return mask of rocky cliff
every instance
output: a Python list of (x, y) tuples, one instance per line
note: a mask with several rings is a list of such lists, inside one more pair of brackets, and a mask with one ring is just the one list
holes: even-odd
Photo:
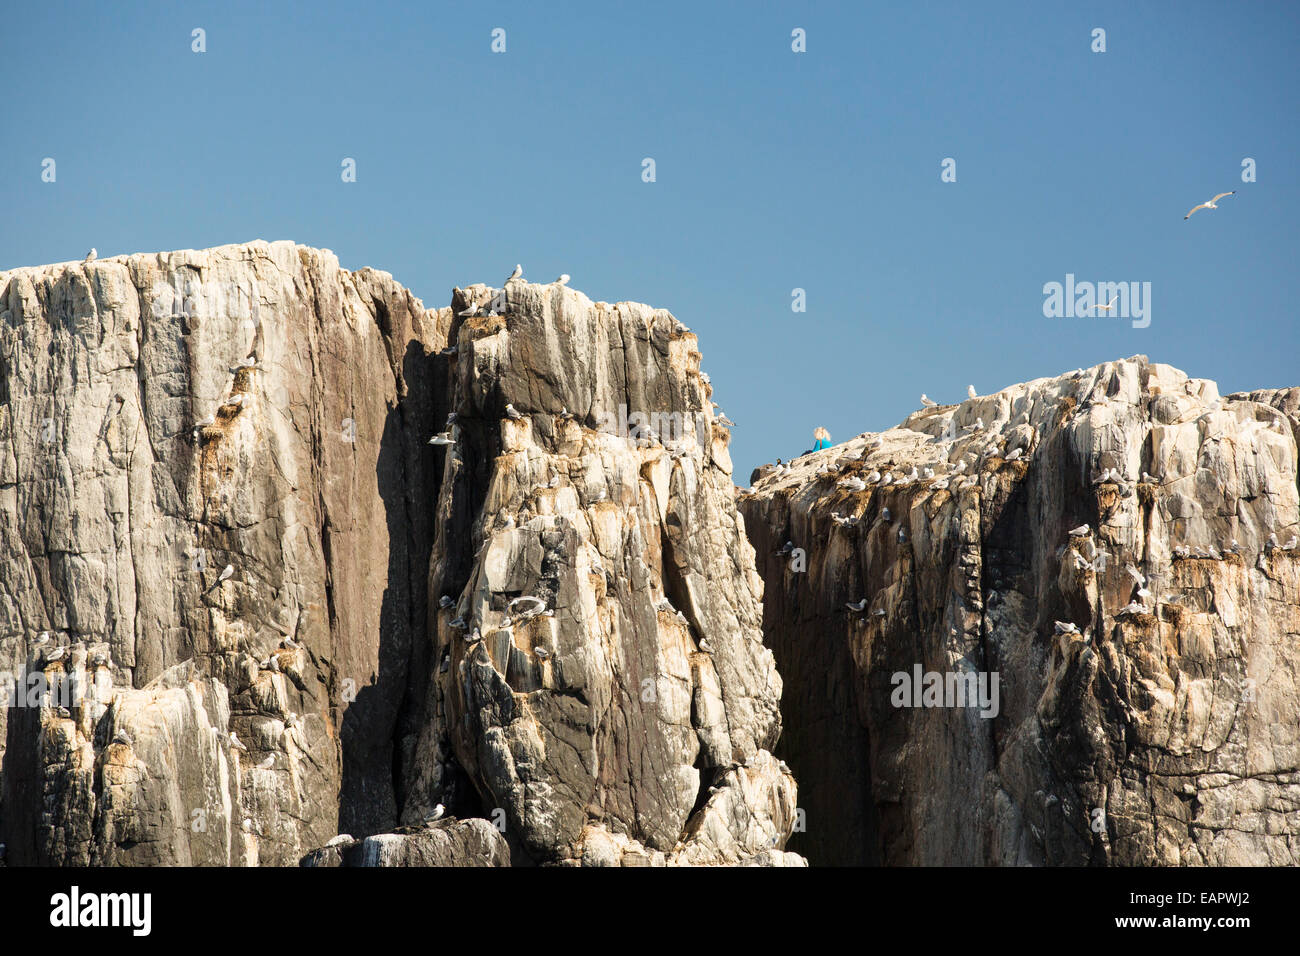
[(765, 582), (765, 630), (785, 683), (786, 732), (779, 747), (800, 781), (808, 831), (790, 844), (815, 863), (956, 864), (1300, 864), (1300, 563), (1297, 476), (1300, 388), (1219, 396), (1214, 384), (1137, 357), (921, 411), (891, 430), (760, 471), (740, 502)]
[(329, 251), (262, 243), (0, 272), (0, 865), (719, 865), (884, 864), (1292, 864), (1300, 862), (1300, 500), (1297, 482), (1300, 388), (1219, 396), (1214, 385), (1138, 357), (918, 412), (896, 428), (761, 471), (739, 494), (695, 335), (665, 310), (592, 301), (562, 284), (471, 285), (431, 311), (381, 271), (344, 271)]
[(329, 251), (261, 243), (0, 272), (0, 666), (9, 700), (0, 717), (0, 839), (12, 864), (394, 865), (404, 863), (801, 864), (782, 848), (795, 824), (795, 778), (769, 753), (779, 737), (781, 680), (762, 638), (761, 585), (734, 501), (726, 431), (714, 422), (695, 337), (668, 313), (632, 303), (596, 303), (560, 284), (458, 289), (450, 307), (430, 311), (384, 272), (343, 270)]

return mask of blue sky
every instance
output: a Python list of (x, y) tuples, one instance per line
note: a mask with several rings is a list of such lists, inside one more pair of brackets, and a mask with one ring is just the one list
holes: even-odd
[[(318, 4), (56, 3), (7, 12), (1, 73), (7, 142), (0, 152), (0, 269), (79, 258), (93, 244), (102, 256), (283, 238), (334, 250), (346, 268), (384, 268), (430, 305), (446, 305), (453, 285), (502, 280), (517, 260), (539, 282), (566, 271), (592, 299), (644, 301), (670, 310), (695, 330), (720, 403), (736, 422), (732, 449), (741, 485), (755, 464), (810, 448), (812, 427), (824, 423), (837, 441), (899, 422), (924, 392), (943, 402), (1080, 366), (1140, 353), (1219, 382), (1223, 390), (1300, 384), (1300, 325), (1296, 313), (1300, 58), (1300, 5), (1288, 3), (598, 3)], [(1137, 330), (1124, 318), (1045, 319), (1043, 286), (1070, 273), (1079, 280), (1151, 282), (1151, 326)], [(1190, 206), (1232, 188), (1239, 194), (1185, 222)], [(340, 181), (342, 158), (357, 160), (357, 183)], [(206, 29), (207, 53), (190, 52), (193, 28)], [(956, 159), (957, 182), (941, 183), (941, 160)], [(57, 160), (57, 183), (41, 182), (43, 158)], [(493, 28), (506, 29), (506, 53), (490, 52)], [(791, 52), (792, 29), (806, 30), (807, 53)], [(657, 182), (642, 182), (642, 158), (655, 158)], [(792, 312), (792, 289), (806, 289), (807, 312)], [(1106, 53), (1091, 52), (1095, 27), (1106, 29)], [(1244, 158), (1256, 160), (1257, 182), (1241, 181)]]

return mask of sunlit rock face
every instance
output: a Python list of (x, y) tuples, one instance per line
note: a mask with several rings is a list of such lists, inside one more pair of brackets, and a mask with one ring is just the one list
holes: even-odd
[[(641, 305), (592, 303), (577, 290), (518, 282), (456, 291), (451, 307), (430, 311), (384, 272), (342, 270), (333, 254), (284, 242), (261, 243), (0, 271), (0, 670), (12, 679), (0, 720), (0, 836), (11, 864), (193, 865), (402, 864), (801, 864), (782, 848), (796, 822), (794, 777), (769, 754), (780, 734), (780, 679), (761, 637), (761, 586), (734, 502), (726, 431), (714, 422), (695, 338), (668, 313)], [(501, 314), (460, 315), (490, 297)], [(455, 444), (428, 445), (445, 428)]]
[[(785, 681), (786, 732), (779, 747), (800, 781), (808, 831), (790, 845), (817, 863), (1273, 865), (1300, 863), (1300, 566), (1297, 464), (1300, 388), (1219, 396), (1215, 384), (1136, 357), (915, 413), (898, 427), (795, 460), (789, 470), (761, 478), (739, 501), (766, 585), (764, 631)], [(958, 693), (924, 695), (929, 673), (952, 682)], [(997, 694), (959, 693), (967, 679)]]

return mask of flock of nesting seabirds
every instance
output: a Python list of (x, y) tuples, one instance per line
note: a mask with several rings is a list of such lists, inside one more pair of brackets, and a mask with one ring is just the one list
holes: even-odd
[[(1023, 460), (1023, 447), (1006, 452), (991, 442), (978, 455), (963, 454), (954, 466), (947, 460), (953, 445), (964, 437), (972, 438), (987, 430), (981, 417), (975, 423), (962, 426), (960, 436), (953, 421), (937, 440), (942, 451), (934, 463), (899, 474), (875, 466), (866, 476), (856, 473), (837, 478), (836, 486), (857, 494), (872, 488), (902, 488), (914, 484), (927, 490), (961, 492), (978, 484), (975, 472), (999, 459), (1004, 464)], [(1070, 545), (1086, 543), (1090, 549), (1087, 557), (1071, 545), (1069, 552), (1078, 570), (1103, 570), (1109, 556), (1095, 544), (1088, 524), (1069, 530)], [(861, 453), (825, 463), (812, 474), (815, 482), (829, 479), (860, 463), (866, 463), (885, 442), (879, 434), (871, 435)], [(1125, 569), (1133, 584), (1130, 601), (1117, 616), (1152, 614), (1147, 602), (1154, 598), (1146, 576), (1130, 563)], [(542, 598), (524, 595), (509, 602), (503, 631), (539, 615), (554, 616)], [(1222, 549), (1179, 546), (1172, 549), (1175, 559), (1196, 558), (1218, 560), (1243, 553), (1235, 539)], [(32, 641), (42, 667), (63, 661), (72, 649), (66, 645), (51, 646), (47, 630)], [(459, 313), (463, 317), (503, 314), (506, 308), (504, 293), (498, 292)], [(285, 632), (277, 650), (258, 663), (261, 670), (281, 672), (281, 653), (298, 651), (302, 645)], [(461, 632), (467, 645), (482, 641), (481, 630), (458, 613), (447, 625)], [(1093, 485), (1113, 484), (1122, 492), (1134, 481), (1111, 467), (1094, 478)], [(764, 466), (755, 473), (755, 486), (775, 479), (793, 469), (778, 458), (775, 466)], [(449, 446), (457, 443), (452, 431), (458, 417), (451, 413), (443, 430), (429, 440), (430, 446)], [(1300, 542), (1294, 533), (1284, 544), (1271, 532), (1263, 551), (1294, 551)], [(237, 413), (249, 399), (242, 391), (223, 401), (219, 408)], [(1191, 209), (1184, 220), (1203, 209), (1214, 210), (1220, 200), (1236, 191), (1223, 192)], [(229, 371), (259, 369), (255, 342), (253, 352)], [(1080, 634), (1079, 626), (1071, 622), (1055, 621), (1055, 634)], [(832, 513), (832, 519), (841, 527), (855, 527), (862, 518)], [(106, 652), (99, 649), (86, 660), (95, 668), (110, 664)], [(208, 590), (219, 586), (234, 575), (234, 567), (227, 563)], [(422, 822), (429, 826), (443, 819), (446, 808), (440, 803)], [(118, 729), (110, 744), (131, 747), (133, 742), (127, 731)], [(848, 612), (864, 613), (870, 603), (867, 597), (845, 604)], [(194, 423), (194, 438), (215, 422), (215, 414)], [(232, 751), (248, 752), (233, 730), (226, 739)], [(455, 613), (455, 599), (445, 595), (439, 601), (440, 611)], [(652, 430), (642, 429), (637, 442), (662, 441)], [(736, 426), (720, 409), (714, 419), (726, 428)], [(508, 419), (520, 419), (524, 415), (508, 403), (504, 411)], [(353, 841), (349, 834), (340, 834), (326, 845), (333, 846)], [(522, 266), (517, 264), (505, 285), (522, 279)], [(257, 765), (260, 769), (273, 769), (275, 755), (269, 755)], [(1144, 472), (1137, 483), (1155, 484), (1161, 480)], [(777, 555), (791, 555), (796, 546), (788, 540)], [(449, 668), (449, 648), (439, 663), (440, 674)], [(540, 661), (550, 657), (546, 647), (533, 650)], [(921, 406), (934, 408), (938, 404), (922, 393)], [(297, 728), (294, 716), (286, 720), (286, 734)], [(571, 277), (566, 274), (555, 279), (554, 285), (565, 286)], [(67, 707), (57, 707), (60, 718), (71, 718)], [(92, 248), (83, 261), (95, 261), (98, 252)], [(888, 508), (882, 510), (881, 519), (888, 522), (893, 518)], [(455, 345), (441, 351), (446, 357), (457, 353)], [(973, 384), (966, 389), (970, 399), (978, 398)], [(945, 474), (936, 474), (935, 466), (949, 465)], [(666, 601), (660, 602), (659, 611), (673, 611)], [(906, 541), (906, 530), (899, 526), (899, 542)], [(249, 832), (253, 822), (245, 818), (242, 829)], [(885, 617), (885, 609), (877, 608), (870, 614)], [(1029, 424), (1027, 411), (1016, 424)], [(507, 528), (515, 523), (512, 515), (504, 520)], [(676, 332), (690, 331), (677, 321)], [(1072, 377), (1081, 378), (1084, 369), (1077, 369)], [(561, 418), (575, 417), (565, 408)], [(0, 843), (0, 862), (4, 859), (4, 846)], [(592, 568), (597, 573), (606, 573), (597, 565)], [(1106, 311), (1112, 304), (1095, 306)], [(596, 500), (606, 497), (602, 488)], [(549, 485), (556, 487), (558, 475)]]

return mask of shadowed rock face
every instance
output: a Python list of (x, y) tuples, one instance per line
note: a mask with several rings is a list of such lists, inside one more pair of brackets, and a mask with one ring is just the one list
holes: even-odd
[[(780, 680), (761, 638), (761, 587), (733, 500), (726, 431), (714, 425), (694, 339), (668, 313), (633, 304), (594, 304), (574, 290), (523, 283), (457, 292), (452, 307), (430, 311), (383, 272), (345, 272), (329, 251), (262, 243), (0, 272), (0, 670), (22, 681), (0, 716), (0, 836), (11, 864), (290, 865), (340, 832), (356, 834), (364, 851), (321, 850), (313, 864), (504, 863), (507, 846), (518, 861), (573, 864), (800, 864), (781, 850), (794, 824), (794, 777), (767, 753), (780, 735)], [(421, 820), (441, 802), (449, 819), (431, 831), (374, 836)], [(501, 292), (502, 316), (458, 318), (468, 303)], [(623, 421), (639, 412), (652, 417), (657, 439), (628, 439)], [(478, 815), (504, 828), (504, 843), (452, 819)], [(426, 443), (454, 410), (456, 444), (442, 450)]]
[[(1214, 385), (1139, 357), (917, 413), (897, 428), (796, 460), (789, 471), (762, 476), (740, 502), (766, 585), (764, 629), (785, 680), (786, 735), (780, 747), (801, 782), (808, 830), (791, 845), (815, 863), (960, 864), (1295, 864), (1300, 861), (1300, 548), (1287, 548), (1300, 528), (1296, 494), (1300, 388), (1219, 397)], [(919, 671), (1000, 678), (996, 713), (985, 718), (978, 707), (916, 705), (895, 674), (911, 675)], [(787, 540), (804, 552), (780, 555)]]

